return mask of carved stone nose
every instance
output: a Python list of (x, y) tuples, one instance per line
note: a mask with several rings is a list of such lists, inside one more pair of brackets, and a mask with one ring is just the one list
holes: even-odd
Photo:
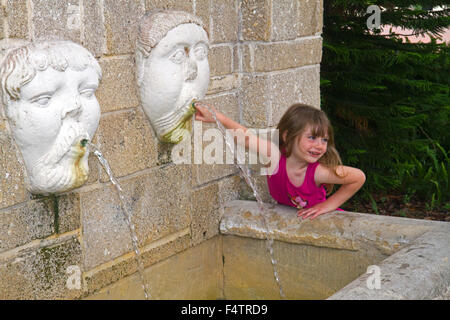
[(185, 72), (185, 80), (187, 81), (191, 81), (196, 79), (197, 77), (198, 70), (196, 62), (191, 59), (188, 59), (186, 63)]
[(68, 101), (66, 106), (65, 106), (63, 110), (62, 117), (63, 119), (69, 116), (74, 117), (76, 117), (81, 114), (81, 104), (78, 98), (73, 101)]

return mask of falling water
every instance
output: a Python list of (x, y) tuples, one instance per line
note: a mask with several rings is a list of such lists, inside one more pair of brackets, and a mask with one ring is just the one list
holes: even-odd
[(233, 145), (230, 145), (230, 143), (226, 137), (226, 132), (224, 127), (221, 122), (217, 118), (216, 113), (210, 107), (206, 105), (207, 109), (211, 112), (216, 123), (220, 131), (224, 137), (225, 142), (227, 146), (233, 155), (233, 156), (236, 161), (236, 165), (240, 171), (240, 175), (246, 182), (252, 190), (258, 204), (258, 206), (266, 232), (266, 240), (267, 250), (270, 256), (271, 261), (273, 269), (274, 277), (279, 288), (279, 292), (282, 299), (285, 299), (285, 297), (281, 283), (279, 277), (277, 269), (277, 261), (274, 257), (273, 246), (274, 241), (269, 229), (266, 217), (267, 210), (262, 199), (255, 186), (251, 178), (249, 166), (240, 163), (236, 158)]
[(148, 286), (144, 276), (144, 266), (141, 255), (138, 245), (138, 239), (135, 231), (135, 227), (131, 220), (131, 215), (125, 203), (125, 200), (121, 186), (115, 178), (107, 161), (99, 150), (93, 143), (87, 142), (88, 146), (94, 151), (94, 153), (105, 170), (109, 178), (116, 190), (119, 196), (120, 202), (130, 233), (133, 247), (138, 268), (138, 271), (146, 300), (149, 300)]

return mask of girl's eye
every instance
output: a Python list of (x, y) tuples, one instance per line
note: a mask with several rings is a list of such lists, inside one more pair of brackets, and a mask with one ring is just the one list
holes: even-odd
[(181, 64), (184, 60), (185, 58), (185, 54), (184, 50), (178, 49), (180, 50), (177, 50), (171, 55), (169, 59), (173, 62), (177, 64)]
[(308, 139), (313, 140), (315, 140), (316, 137), (314, 136), (309, 136)]
[(205, 46), (201, 45), (199, 46), (197, 46), (194, 50), (194, 54), (197, 60), (202, 60), (206, 58), (207, 56), (207, 50)]
[(325, 143), (329, 142), (328, 141), (328, 138), (324, 138), (321, 140)]

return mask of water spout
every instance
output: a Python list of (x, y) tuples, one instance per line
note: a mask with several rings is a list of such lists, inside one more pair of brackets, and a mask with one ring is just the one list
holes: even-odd
[(144, 276), (144, 265), (138, 244), (138, 239), (135, 231), (135, 227), (131, 219), (131, 214), (128, 209), (125, 203), (125, 198), (123, 194), (123, 191), (119, 183), (114, 176), (108, 162), (97, 147), (86, 139), (84, 139), (79, 143), (86, 145), (86, 144), (91, 148), (108, 175), (111, 182), (115, 188), (118, 194), (120, 203), (130, 232), (131, 238), (132, 243), (135, 254), (135, 259), (137, 263), (139, 275), (146, 300), (150, 298), (148, 287), (147, 283)]
[[(246, 182), (252, 190), (258, 204), (259, 209), (265, 230), (266, 238), (267, 250), (269, 254), (270, 258), (272, 264), (274, 277), (279, 288), (280, 298), (285, 299), (284, 291), (283, 290), (277, 269), (277, 261), (274, 257), (273, 246), (274, 241), (268, 226), (268, 223), (266, 217), (266, 207), (251, 178), (250, 169), (248, 165), (242, 164), (236, 159), (236, 155), (234, 151), (234, 146), (228, 141), (225, 128), (222, 124), (217, 118), (215, 111), (207, 105), (205, 105), (207, 109), (211, 112), (216, 123), (218, 128), (222, 134), (224, 138), (226, 144), (233, 156), (236, 161), (235, 162), (236, 167), (239, 169), (240, 175)], [(195, 101), (191, 104), (194, 105)]]

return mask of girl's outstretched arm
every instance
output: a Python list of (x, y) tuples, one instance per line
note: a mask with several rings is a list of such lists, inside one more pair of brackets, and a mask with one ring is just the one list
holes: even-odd
[(304, 219), (310, 217), (313, 219), (322, 214), (335, 210), (354, 195), (362, 186), (365, 181), (365, 174), (359, 169), (346, 166), (338, 166), (336, 169), (337, 175), (330, 169), (320, 164), (317, 168), (315, 174), (315, 179), (316, 185), (327, 184), (341, 184), (341, 187), (331, 196), (325, 201), (310, 208), (299, 211), (298, 216)]
[(259, 138), (259, 137), (251, 133), (246, 127), (231, 119), (222, 113), (218, 111), (212, 106), (203, 102), (196, 102), (195, 107), (196, 109), (195, 120), (198, 120), (209, 123), (215, 123), (215, 119), (209, 109), (213, 110), (215, 112), (217, 120), (221, 122), (223, 126), (227, 129), (235, 130), (233, 135), (237, 141), (245, 141), (245, 148), (257, 154), (263, 155), (268, 163), (267, 166), (271, 166), (267, 173), (271, 174), (278, 164), (280, 153), (278, 148), (272, 141)]

